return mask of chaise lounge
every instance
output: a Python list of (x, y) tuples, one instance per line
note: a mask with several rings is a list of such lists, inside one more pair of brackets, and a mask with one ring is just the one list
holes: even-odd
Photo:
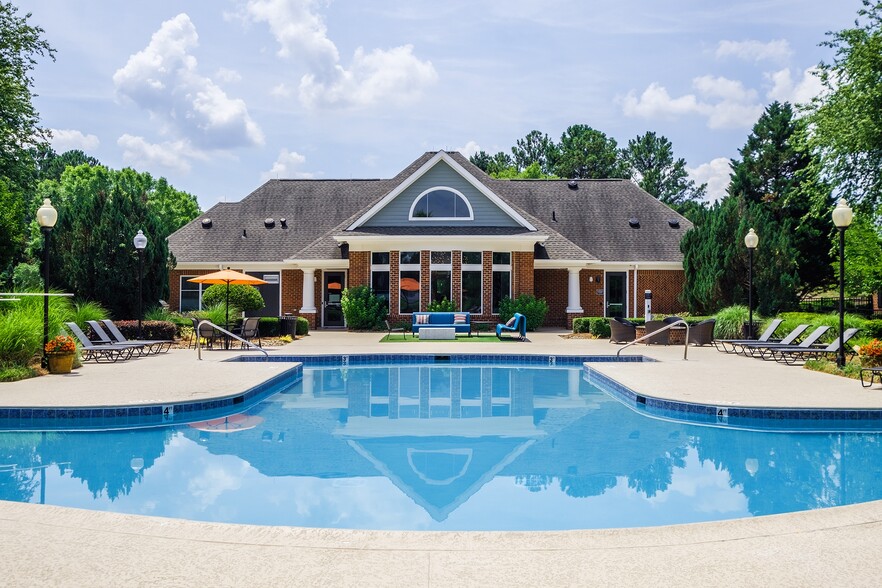
[(169, 350), (174, 343), (174, 340), (155, 340), (151, 339), (135, 340), (127, 339), (123, 333), (119, 329), (112, 320), (106, 319), (102, 321), (105, 326), (112, 337), (120, 344), (125, 344), (129, 343), (136, 344), (143, 344), (148, 347), (148, 351), (156, 354)]
[[(743, 343), (774, 342), (778, 342), (771, 338), (779, 326), (783, 323), (783, 319), (775, 319), (771, 321), (765, 331), (756, 339), (729, 339), (715, 340), (714, 344), (717, 350), (729, 353), (737, 353), (737, 346)], [(731, 350), (726, 348), (727, 344), (731, 346)]]
[(130, 346), (126, 346), (110, 344), (97, 344), (91, 341), (79, 327), (76, 323), (70, 322), (64, 323), (68, 329), (79, 341), (82, 349), (82, 357), (83, 361), (94, 360), (99, 363), (103, 360), (111, 362), (115, 362), (121, 359), (125, 360), (131, 358), (135, 348)]

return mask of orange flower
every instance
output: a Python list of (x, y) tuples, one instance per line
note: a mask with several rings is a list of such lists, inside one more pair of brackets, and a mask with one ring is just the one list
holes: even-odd
[(48, 354), (68, 354), (76, 352), (76, 345), (73, 338), (65, 335), (59, 335), (49, 341), (45, 346), (44, 351)]
[(882, 357), (882, 341), (877, 339), (873, 339), (859, 348), (859, 356), (866, 357), (878, 358)]

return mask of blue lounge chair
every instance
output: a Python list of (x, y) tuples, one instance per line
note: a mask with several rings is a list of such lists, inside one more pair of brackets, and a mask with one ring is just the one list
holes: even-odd
[(519, 313), (515, 313), (513, 319), (512, 325), (499, 323), (496, 328), (496, 336), (501, 339), (503, 333), (518, 333), (518, 338), (522, 341), (526, 341), (526, 317)]

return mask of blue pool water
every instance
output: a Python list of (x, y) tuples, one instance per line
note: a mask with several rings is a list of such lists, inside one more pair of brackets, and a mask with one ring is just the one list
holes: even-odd
[(882, 499), (882, 434), (874, 432), (791, 433), (738, 430), (651, 418), (589, 383), (581, 367), (450, 365), (358, 366), (304, 367), (303, 380), (239, 414), (203, 422), (132, 430), (0, 433), (0, 499), (196, 520), (270, 525), (407, 530), (538, 530), (651, 526), (791, 512)]

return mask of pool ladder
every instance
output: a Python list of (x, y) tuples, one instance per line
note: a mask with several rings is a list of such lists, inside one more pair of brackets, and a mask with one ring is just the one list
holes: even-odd
[(196, 338), (196, 347), (198, 360), (201, 360), (201, 343), (199, 335), (202, 325), (207, 324), (230, 337), (239, 341), (251, 348), (259, 350), (267, 357), (269, 357), (268, 352), (261, 347), (254, 344), (215, 324), (208, 320), (203, 320), (198, 323), (194, 335)]
[(689, 325), (685, 320), (681, 319), (666, 325), (666, 326), (627, 343), (617, 351), (616, 356), (619, 356), (622, 351), (626, 348), (660, 333), (664, 331), (668, 330), (677, 325), (683, 324), (686, 328), (686, 334), (684, 342), (684, 355), (683, 359), (687, 360), (688, 347), (689, 341)]

